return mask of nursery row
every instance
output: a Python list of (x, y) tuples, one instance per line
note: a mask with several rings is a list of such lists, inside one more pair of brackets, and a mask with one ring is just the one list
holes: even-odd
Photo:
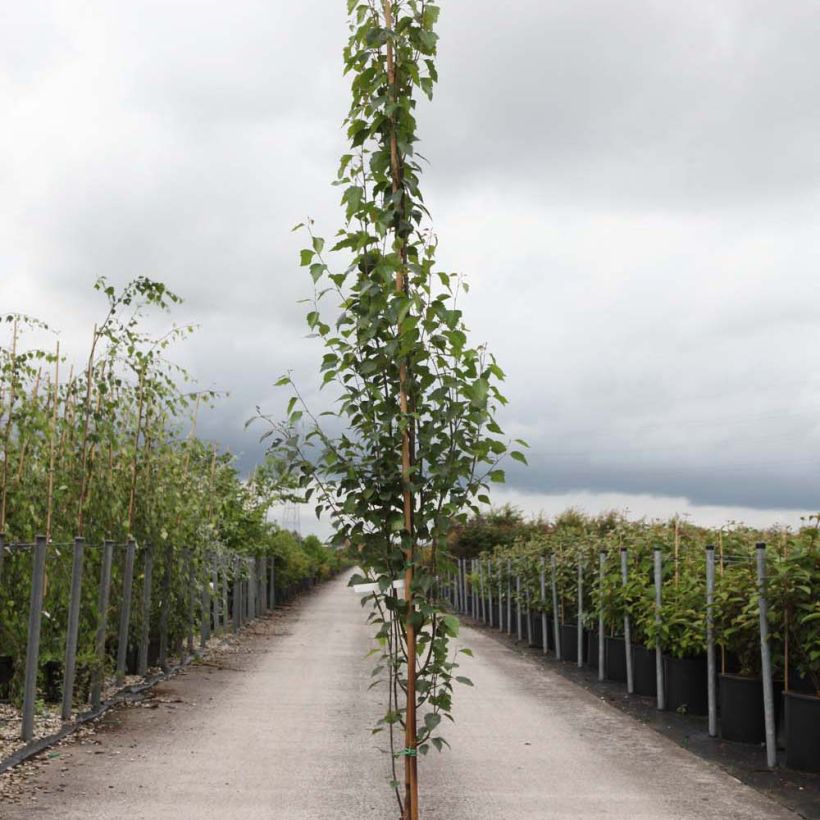
[(205, 550), (175, 549), (167, 544), (159, 551), (150, 544), (139, 546), (133, 541), (92, 545), (77, 537), (71, 545), (48, 544), (43, 536), (31, 544), (0, 544), (0, 600), (5, 617), (0, 627), (0, 695), (23, 702), (22, 740), (32, 739), (35, 709), (38, 700), (62, 703), (62, 720), (68, 720), (75, 708), (90, 701), (91, 709), (99, 708), (105, 687), (122, 682), (127, 674), (146, 675), (150, 667), (170, 668), (173, 658), (183, 660), (194, 652), (197, 644), (203, 648), (213, 632), (230, 629), (237, 631), (244, 622), (274, 607), (276, 603), (335, 568), (330, 553), (323, 564), (308, 563), (304, 577), (297, 579), (286, 561), (268, 551), (251, 556), (224, 549)]
[(816, 525), (795, 533), (778, 532), (776, 546), (748, 539), (751, 530), (711, 533), (717, 543), (707, 543), (708, 531), (691, 528), (684, 534), (680, 525), (622, 525), (618, 536), (589, 539), (556, 527), (473, 559), (460, 559), (444, 585), (451, 606), (555, 654), (557, 658), (597, 667), (599, 676), (623, 682), (630, 693), (657, 697), (658, 708), (708, 715), (709, 734), (737, 741), (766, 744), (768, 765), (775, 765), (777, 742), (784, 746), (787, 766), (820, 771), (820, 604), (815, 590), (820, 589), (820, 542)]

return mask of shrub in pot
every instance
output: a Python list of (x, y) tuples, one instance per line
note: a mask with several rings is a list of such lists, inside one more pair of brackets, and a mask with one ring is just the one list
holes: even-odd
[[(644, 603), (639, 620), (649, 646), (661, 645), (663, 651), (663, 665), (666, 709), (695, 714), (706, 714), (708, 708), (705, 648), (705, 579), (700, 562), (693, 559), (690, 565), (675, 578), (664, 584), (663, 591), (660, 624), (655, 622), (654, 601), (651, 608)], [(668, 575), (674, 570), (671, 563), (666, 566)]]
[(716, 640), (733, 659), (737, 671), (733, 673), (723, 672), (719, 675), (719, 703), (721, 736), (724, 740), (759, 744), (765, 742), (765, 723), (760, 648), (759, 615), (756, 568), (750, 554), (749, 560), (728, 565), (717, 578), (715, 598), (715, 628)]
[(788, 630), (790, 659), (798, 673), (809, 680), (814, 688), (813, 694), (784, 691), (786, 763), (789, 767), (811, 771), (820, 771), (820, 593), (820, 539), (817, 526), (818, 518), (814, 516), (815, 526), (802, 529), (798, 536), (789, 543), (784, 555), (770, 562), (771, 587), (779, 611), (781, 628)]

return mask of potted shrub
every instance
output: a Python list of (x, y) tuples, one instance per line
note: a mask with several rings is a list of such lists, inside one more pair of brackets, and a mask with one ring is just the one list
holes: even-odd
[(654, 594), (651, 609), (647, 604), (644, 596), (640, 623), (650, 646), (656, 646), (658, 641), (663, 650), (663, 670), (666, 710), (702, 715), (708, 712), (707, 677), (705, 650), (705, 587), (704, 574), (694, 561), (695, 565), (686, 567), (674, 581), (664, 584), (663, 590), (660, 625), (655, 623)]
[(750, 555), (750, 561), (729, 564), (717, 579), (715, 597), (715, 630), (716, 640), (733, 660), (736, 671), (722, 671), (719, 676), (719, 704), (721, 737), (725, 740), (759, 744), (765, 742), (765, 730), (761, 668), (759, 618), (756, 569)]
[[(655, 607), (652, 580), (652, 552), (645, 548), (635, 547), (630, 553), (637, 553), (637, 559), (633, 561), (624, 595), (627, 609), (630, 615), (631, 625), (633, 676), (633, 694), (655, 697), (657, 692), (656, 663), (656, 655), (653, 643), (655, 639)], [(624, 677), (626, 672), (624, 659)]]
[(811, 771), (820, 771), (820, 542), (817, 526), (802, 529), (799, 536), (791, 541), (787, 554), (773, 562), (772, 585), (784, 627), (788, 630), (790, 659), (799, 674), (810, 681), (814, 689), (814, 693), (801, 693), (790, 690), (784, 692), (786, 763), (789, 767)]

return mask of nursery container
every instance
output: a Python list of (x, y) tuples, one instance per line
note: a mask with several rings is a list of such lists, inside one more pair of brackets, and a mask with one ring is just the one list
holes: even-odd
[[(578, 658), (577, 651), (577, 624), (562, 624), (559, 628), (560, 632), (561, 646), (561, 654), (562, 660), (568, 661), (577, 662)], [(584, 634), (582, 642), (583, 662), (587, 662), (587, 644), (586, 635)]]
[(656, 662), (656, 654), (654, 648), (649, 648), (642, 645), (633, 645), (633, 678), (634, 694), (655, 697), (657, 693)]
[(10, 695), (10, 683), (14, 674), (14, 659), (10, 656), (0, 656), (0, 699), (8, 699)]
[(820, 697), (789, 691), (784, 693), (785, 707), (785, 729), (786, 765), (791, 768), (820, 773)]
[(597, 670), (598, 666), (598, 631), (585, 630), (585, 649), (587, 661), (590, 667)]
[(55, 703), (60, 702), (62, 698), (63, 674), (63, 663), (58, 660), (48, 660), (43, 664), (44, 686), (44, 691), (43, 693), (45, 702)]
[(720, 732), (722, 739), (731, 741), (760, 744), (765, 742), (765, 728), (762, 681), (759, 677), (751, 677), (732, 674), (720, 674), (719, 679), (719, 688)]
[(532, 639), (532, 646), (539, 648), (543, 648), (542, 620), (541, 613), (532, 612), (530, 616), (532, 625), (531, 631)]
[[(626, 683), (627, 679), (627, 673), (625, 649), (625, 642), (623, 637), (611, 637), (607, 636), (605, 640), (606, 677), (610, 680)], [(634, 647), (633, 649), (633, 659), (634, 657)]]
[(664, 655), (663, 660), (665, 693), (666, 697), (666, 709), (670, 711), (685, 710), (687, 714), (706, 715), (708, 711), (707, 678), (707, 666), (705, 657), (685, 658), (676, 658)]

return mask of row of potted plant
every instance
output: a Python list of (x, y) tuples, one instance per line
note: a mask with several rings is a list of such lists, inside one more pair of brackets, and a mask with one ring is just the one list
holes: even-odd
[[(677, 520), (665, 522), (631, 521), (612, 515), (595, 519), (572, 513), (514, 542), (480, 553), (482, 572), (472, 577), (475, 590), (482, 583), (506, 593), (508, 586), (517, 606), (515, 578), (520, 579), (520, 604), (531, 612), (530, 634), (541, 638), (541, 611), (558, 620), (563, 659), (576, 661), (579, 602), (578, 580), (581, 569), (580, 612), (585, 633), (583, 661), (597, 666), (599, 613), (604, 617), (606, 674), (615, 680), (626, 681), (625, 617), (629, 619), (635, 695), (656, 695), (656, 647), (661, 647), (666, 708), (697, 714), (707, 713), (706, 613), (706, 547), (712, 545), (716, 563), (713, 612), (717, 660), (720, 726), (723, 739), (754, 743), (764, 741), (763, 697), (758, 582), (755, 560), (756, 543), (766, 542), (768, 626), (779, 737), (786, 750), (787, 766), (820, 771), (820, 538), (816, 516), (798, 530), (757, 530), (736, 524), (714, 531)], [(655, 604), (654, 552), (660, 547), (662, 558), (661, 606)], [(557, 597), (557, 613), (552, 610), (553, 567)], [(541, 598), (542, 571), (545, 575), (547, 594)], [(622, 573), (622, 550), (626, 556), (626, 581)], [(547, 644), (555, 643), (551, 624)], [(604, 573), (600, 574), (600, 554), (604, 555)]]

